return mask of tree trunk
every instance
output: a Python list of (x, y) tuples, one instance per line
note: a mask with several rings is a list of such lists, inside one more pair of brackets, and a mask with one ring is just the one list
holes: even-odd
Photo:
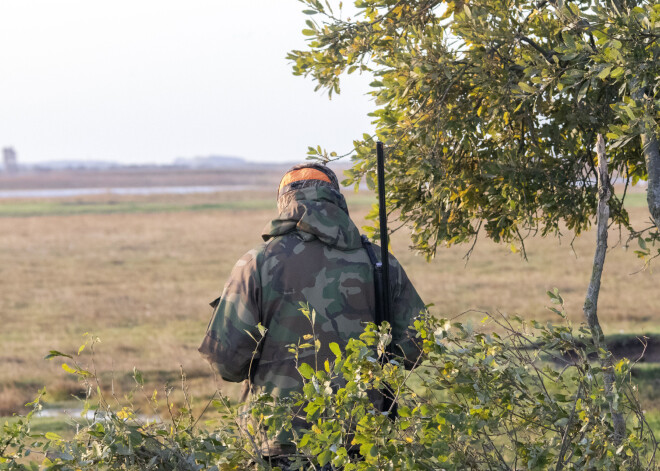
[(597, 225), (597, 244), (594, 259), (591, 280), (589, 284), (583, 310), (596, 347), (598, 351), (602, 369), (606, 396), (609, 403), (613, 423), (615, 443), (619, 444), (625, 435), (626, 428), (623, 414), (619, 411), (613, 396), (617, 393), (614, 389), (615, 384), (614, 365), (612, 355), (607, 349), (605, 342), (604, 335), (597, 316), (597, 308), (600, 284), (607, 249), (608, 223), (610, 212), (608, 202), (611, 195), (604, 141), (602, 134), (598, 134), (596, 149), (598, 156), (598, 202)]
[[(647, 202), (650, 213), (654, 223), (659, 230), (660, 228), (660, 148), (657, 129), (650, 129), (646, 125), (641, 135), (642, 151), (644, 156), (647, 169), (648, 178), (647, 183)], [(640, 84), (640, 80), (634, 80), (632, 96), (637, 104), (642, 106), (647, 101), (646, 88)]]
[(660, 147), (657, 134), (645, 133), (641, 135), (642, 146), (648, 173), (647, 202), (651, 216), (657, 228), (660, 229)]

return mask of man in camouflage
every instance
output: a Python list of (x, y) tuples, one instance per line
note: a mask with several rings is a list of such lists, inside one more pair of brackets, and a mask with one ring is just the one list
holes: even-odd
[[(246, 381), (243, 400), (250, 394), (268, 393), (275, 398), (285, 398), (302, 389), (302, 378), (296, 367), (294, 356), (287, 347), (311, 332), (310, 324), (301, 312), (301, 301), (317, 312), (314, 329), (322, 344), (318, 356), (319, 364), (334, 357), (327, 346), (333, 341), (343, 348), (350, 338), (358, 337), (367, 322), (374, 322), (375, 296), (373, 266), (363, 245), (359, 231), (349, 216), (345, 200), (339, 189), (337, 178), (328, 167), (318, 164), (303, 164), (294, 167), (282, 178), (278, 193), (279, 216), (266, 226), (262, 235), (264, 243), (244, 255), (236, 264), (217, 304), (205, 337), (199, 350), (217, 369), (224, 380), (234, 382)], [(424, 304), (396, 259), (390, 255), (390, 302), (392, 317), (392, 351), (404, 357), (407, 367), (412, 367), (419, 354), (419, 350), (409, 326), (424, 308)], [(264, 444), (263, 454), (270, 457), (288, 455), (296, 452), (290, 436), (281, 435)], [(300, 351), (299, 362), (313, 364), (313, 348)], [(268, 329), (256, 350), (256, 339), (261, 339), (258, 324)], [(305, 422), (294, 420), (294, 427), (303, 427)]]

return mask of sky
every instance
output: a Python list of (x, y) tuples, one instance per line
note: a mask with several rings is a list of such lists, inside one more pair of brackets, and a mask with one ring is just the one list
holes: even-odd
[(369, 77), (352, 76), (343, 82), (341, 94), (329, 100), (325, 92), (315, 92), (312, 78), (295, 77), (285, 56), (289, 50), (305, 48), (303, 4), (295, 0), (1, 0), (0, 11), (0, 147), (14, 146), (20, 164), (57, 160), (91, 160), (130, 163), (168, 163), (179, 157), (218, 155), (242, 157), (252, 161), (276, 162), (304, 160), (307, 147), (319, 145), (343, 153), (352, 149), (352, 140), (373, 129), (367, 114), (375, 105), (367, 95)]

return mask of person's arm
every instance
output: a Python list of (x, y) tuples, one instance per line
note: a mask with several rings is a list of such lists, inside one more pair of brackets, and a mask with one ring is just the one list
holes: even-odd
[(258, 251), (252, 250), (243, 256), (234, 267), (216, 307), (205, 337), (199, 349), (200, 353), (215, 367), (224, 380), (234, 382), (239, 382), (248, 378), (250, 374), (250, 367), (256, 357), (257, 341), (261, 338), (257, 327), (261, 319), (260, 307), (261, 303), (261, 282), (257, 262)]
[(412, 328), (415, 318), (426, 311), (425, 305), (404, 270), (396, 259), (390, 255), (390, 282), (392, 344), (391, 353), (404, 357), (404, 366), (408, 369), (412, 368), (420, 355), (421, 340), (416, 338), (416, 331)]

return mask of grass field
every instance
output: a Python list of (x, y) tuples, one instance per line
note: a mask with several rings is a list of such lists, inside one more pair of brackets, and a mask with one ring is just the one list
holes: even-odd
[[(131, 373), (135, 365), (142, 371), (150, 389), (180, 382), (180, 365), (185, 370), (193, 396), (207, 397), (217, 388), (212, 373), (196, 351), (212, 312), (207, 303), (218, 296), (233, 264), (246, 251), (260, 242), (261, 229), (275, 214), (274, 191), (167, 196), (120, 196), (112, 195), (43, 200), (0, 200), (0, 263), (2, 342), (0, 353), (0, 415), (12, 415), (46, 384), (52, 406), (75, 407), (70, 395), (80, 393), (80, 385), (60, 368), (60, 362), (42, 360), (49, 349), (76, 352), (85, 332), (95, 333), (103, 341), (96, 347), (95, 366), (107, 390), (128, 391), (132, 383)], [(497, 311), (540, 320), (554, 318), (544, 307), (550, 304), (545, 291), (557, 287), (563, 295), (572, 321), (582, 322), (581, 308), (590, 274), (595, 234), (590, 231), (572, 242), (569, 233), (562, 240), (534, 238), (527, 241), (528, 263), (505, 247), (481, 239), (466, 266), (466, 246), (440, 250), (436, 259), (429, 263), (409, 251), (407, 235), (401, 230), (393, 237), (392, 248), (425, 301), (433, 304), (432, 313), (453, 318), (466, 310)], [(599, 303), (599, 316), (607, 334), (639, 335), (660, 333), (658, 318), (658, 274), (652, 270), (640, 271), (642, 264), (633, 253), (616, 244), (620, 236), (613, 228)], [(657, 369), (648, 368), (638, 373), (649, 410), (656, 415), (660, 382)], [(367, 193), (346, 192), (353, 217), (361, 226), (373, 198)], [(648, 219), (643, 193), (633, 194), (627, 204), (636, 222)], [(219, 384), (221, 390), (234, 395), (237, 385)], [(81, 356), (82, 362), (90, 362), (87, 350)], [(48, 418), (46, 427), (55, 427)]]

